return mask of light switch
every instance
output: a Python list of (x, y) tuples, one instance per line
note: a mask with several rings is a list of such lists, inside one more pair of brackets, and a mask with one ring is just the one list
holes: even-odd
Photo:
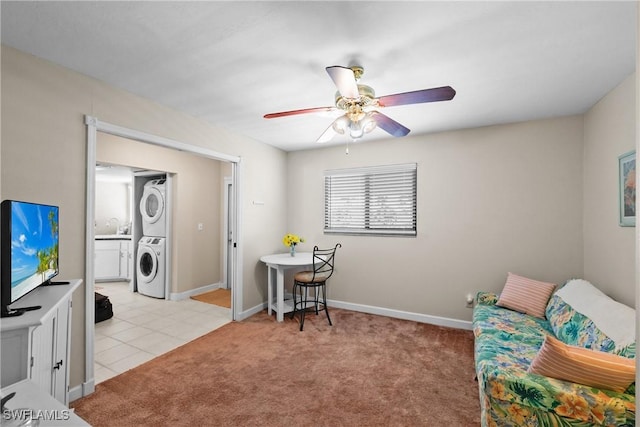
[(203, 224), (204, 223), (198, 223), (197, 226), (198, 231), (202, 231), (204, 227)]

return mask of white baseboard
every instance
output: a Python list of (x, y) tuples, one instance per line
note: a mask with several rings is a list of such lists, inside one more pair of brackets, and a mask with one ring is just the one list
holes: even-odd
[(212, 284), (206, 285), (201, 287), (186, 291), (178, 293), (171, 293), (169, 299), (173, 301), (177, 301), (187, 299), (193, 296), (224, 287), (224, 285), (220, 282)]
[(338, 308), (361, 312), (414, 321), (422, 323), (468, 330), (472, 330), (472, 322), (455, 319), (429, 315), (386, 308), (366, 305), (351, 303), (333, 300), (327, 300), (328, 306)]
[(95, 391), (95, 385), (94, 380), (84, 383), (72, 388), (70, 388), (68, 398), (69, 402), (72, 402), (80, 398), (87, 396)]
[[(333, 300), (327, 300), (329, 308), (337, 308), (367, 313), (423, 323), (460, 329), (468, 330), (472, 330), (472, 322), (455, 319), (397, 310), (380, 307), (351, 303)], [(267, 308), (267, 303), (265, 302), (241, 313), (239, 320), (243, 320)]]
[(243, 311), (239, 313), (239, 318), (235, 320), (239, 321), (247, 319), (247, 318), (260, 312), (268, 307), (266, 302), (262, 303), (253, 307), (248, 310)]

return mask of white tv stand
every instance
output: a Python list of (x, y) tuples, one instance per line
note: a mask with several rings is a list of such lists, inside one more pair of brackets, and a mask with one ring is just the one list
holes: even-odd
[(25, 312), (21, 316), (0, 318), (1, 352), (1, 361), (0, 386), (4, 388), (19, 381), (27, 379), (34, 383), (45, 392), (63, 404), (68, 406), (68, 395), (71, 318), (72, 292), (83, 282), (79, 278), (63, 285), (40, 286), (13, 304), (11, 308), (17, 308), (31, 306), (41, 306), (40, 309)]

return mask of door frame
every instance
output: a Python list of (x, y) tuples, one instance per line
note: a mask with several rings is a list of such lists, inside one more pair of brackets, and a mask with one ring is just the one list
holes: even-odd
[(241, 318), (242, 304), (242, 252), (243, 248), (242, 241), (241, 203), (242, 197), (242, 157), (221, 153), (216, 151), (124, 127), (99, 120), (96, 116), (85, 115), (85, 124), (87, 128), (87, 151), (86, 214), (85, 218), (86, 234), (85, 276), (85, 377), (82, 386), (82, 397), (91, 394), (95, 389), (94, 362), (95, 332), (94, 271), (93, 259), (95, 231), (94, 226), (95, 210), (95, 176), (97, 133), (100, 132), (158, 146), (185, 152), (202, 157), (231, 163), (232, 198), (231, 203), (233, 207), (232, 216), (230, 223), (234, 228), (234, 236), (233, 249), (229, 255), (232, 268), (231, 286), (232, 292), (232, 321)]
[[(224, 225), (223, 230), (224, 239), (223, 256), (223, 283), (226, 290), (231, 288), (230, 282), (231, 282), (229, 275), (231, 258), (228, 256), (230, 247), (232, 247), (233, 241), (233, 229), (235, 228), (231, 222), (233, 215), (232, 213), (234, 208), (232, 201), (233, 183), (232, 177), (226, 175), (223, 180), (224, 205), (223, 208), (224, 211), (223, 216)], [(229, 239), (231, 235), (231, 244)]]

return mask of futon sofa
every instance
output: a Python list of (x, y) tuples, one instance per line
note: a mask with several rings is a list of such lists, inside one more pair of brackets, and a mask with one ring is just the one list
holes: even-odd
[[(478, 383), (483, 426), (635, 426), (635, 310), (611, 299), (587, 281), (579, 279), (570, 280), (558, 291), (553, 284), (544, 306), (544, 312), (532, 316), (527, 309), (500, 301), (510, 281), (524, 281), (523, 289), (532, 289), (528, 279), (510, 273), (502, 295), (480, 291), (476, 297), (473, 315), (473, 330), (475, 338), (475, 365)], [(601, 357), (606, 371), (610, 358), (614, 366), (611, 377), (598, 371)], [(518, 297), (525, 303), (538, 297), (541, 303), (546, 298), (525, 294)], [(574, 353), (588, 359), (577, 362), (572, 359)], [(591, 356), (594, 356), (595, 372), (591, 372)], [(566, 356), (570, 359), (558, 361), (552, 358)]]

